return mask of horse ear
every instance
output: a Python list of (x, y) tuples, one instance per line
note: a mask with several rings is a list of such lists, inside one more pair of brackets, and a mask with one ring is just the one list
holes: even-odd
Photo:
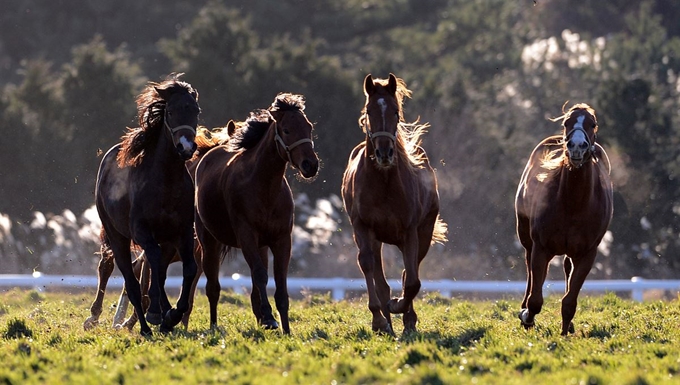
[(230, 138), (234, 133), (236, 129), (236, 125), (234, 121), (233, 120), (229, 120), (229, 121), (227, 124), (227, 132)]
[(366, 96), (368, 96), (374, 93), (375, 87), (372, 76), (373, 75), (369, 74), (365, 77), (364, 84), (364, 92)]
[(160, 96), (162, 99), (167, 101), (170, 97), (171, 95), (170, 91), (166, 88), (164, 88), (154, 87), (156, 91)]
[(388, 86), (387, 88), (390, 93), (392, 94), (396, 94), (397, 88), (397, 80), (396, 76), (392, 73), (389, 74)]

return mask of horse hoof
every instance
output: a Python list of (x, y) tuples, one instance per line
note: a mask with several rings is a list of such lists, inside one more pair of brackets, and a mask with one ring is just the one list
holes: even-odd
[(533, 317), (531, 317), (529, 312), (527, 308), (523, 309), (519, 312), (518, 317), (521, 321), (521, 325), (526, 329), (529, 329), (535, 326), (534, 322)]
[(93, 317), (90, 317), (86, 319), (83, 325), (84, 330), (87, 331), (92, 329), (98, 325), (98, 319), (97, 319)]
[(567, 328), (565, 330), (563, 327), (563, 330), (561, 334), (563, 336), (565, 336), (569, 334), (574, 334), (575, 332), (575, 330), (573, 322), (570, 322)]
[(146, 321), (150, 324), (155, 325), (159, 325), (162, 323), (163, 319), (162, 315), (159, 313), (155, 313), (147, 312), (146, 317), (145, 315)]
[(266, 320), (262, 322), (262, 326), (263, 326), (265, 330), (274, 330), (279, 328), (279, 324), (274, 320)]

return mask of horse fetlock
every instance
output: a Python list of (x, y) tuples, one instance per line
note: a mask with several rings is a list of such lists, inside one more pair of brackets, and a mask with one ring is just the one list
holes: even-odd
[(575, 328), (573, 322), (569, 322), (565, 327), (564, 323), (563, 323), (561, 335), (564, 336), (568, 335), (569, 334), (574, 334), (575, 332)]

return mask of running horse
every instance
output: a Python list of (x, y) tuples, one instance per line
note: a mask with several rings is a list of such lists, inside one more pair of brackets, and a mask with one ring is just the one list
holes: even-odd
[[(179, 322), (188, 308), (190, 288), (196, 274), (197, 268), (193, 253), (194, 242), (193, 229), (193, 184), (184, 164), (196, 151), (195, 135), (200, 111), (197, 91), (188, 83), (179, 81), (179, 75), (175, 75), (161, 83), (149, 83), (137, 99), (139, 127), (130, 129), (123, 137), (123, 141), (110, 149), (103, 157), (98, 174), (95, 192), (96, 206), (102, 222), (102, 259), (99, 266), (100, 283), (95, 304), (103, 292), (102, 269), (112, 268), (112, 261), (104, 256), (112, 255), (125, 280), (125, 289), (139, 319), (142, 335), (151, 335), (152, 331), (146, 322), (159, 325), (162, 332), (170, 331)], [(138, 245), (144, 251), (151, 270), (150, 301), (148, 312), (145, 318), (140, 285), (133, 270), (130, 245)], [(167, 272), (167, 264), (175, 253), (179, 253), (183, 266), (182, 290), (176, 308), (172, 308), (164, 288)], [(85, 327), (92, 326), (98, 318), (93, 305), (91, 319), (86, 320)]]
[[(436, 177), (425, 152), (420, 146), (420, 136), (426, 131), (428, 124), (408, 123), (404, 121), (402, 106), (405, 97), (410, 97), (411, 92), (403, 81), (390, 74), (388, 79), (374, 79), (369, 73), (363, 82), (366, 101), (359, 123), (366, 135), (365, 140), (354, 148), (343, 176), (342, 193), (345, 208), (353, 227), (354, 239), (358, 249), (358, 264), (365, 277), (369, 301), (368, 306), (372, 314), (372, 329), (377, 332), (393, 334), (391, 313), (403, 313), (404, 332), (416, 331), (417, 315), (413, 307), (413, 301), (420, 289), (419, 266), (433, 243), (446, 241), (446, 225), (439, 216), (439, 199)], [(404, 269), (402, 273), (402, 297), (390, 299), (391, 291), (384, 274), (382, 255), (382, 243), (396, 245), (403, 254)]]
[(539, 143), (533, 151), (523, 172), (516, 196), (515, 205), (518, 237), (524, 249), (527, 269), (527, 285), (519, 316), (522, 325), (526, 328), (534, 327), (534, 318), (541, 310), (543, 303), (542, 290), (550, 261), (556, 255), (565, 255), (564, 264), (566, 291), (561, 303), (562, 326), (561, 335), (574, 332), (573, 319), (576, 311), (578, 294), (595, 260), (598, 246), (608, 228), (613, 212), (612, 183), (610, 179), (610, 163), (605, 151), (596, 141), (598, 127), (595, 112), (588, 104), (576, 104), (553, 121), (562, 120), (563, 130), (562, 135), (550, 136)]
[(219, 281), (219, 268), (222, 257), (231, 248), (240, 248), (251, 271), (252, 284), (251, 306), (258, 323), (267, 329), (277, 329), (279, 325), (273, 316), (266, 290), (268, 278), (268, 249), (272, 251), (274, 279), (276, 286), (274, 297), (284, 333), (289, 334), (289, 300), (287, 286), (288, 267), (291, 256), (294, 204), (291, 191), (284, 174), (289, 162), (305, 178), (312, 178), (317, 175), (319, 162), (313, 147), (312, 125), (304, 114), (304, 98), (300, 95), (284, 93), (278, 95), (269, 110), (254, 110), (245, 122), (230, 122), (227, 130), (230, 137), (228, 144), (216, 146), (205, 154), (199, 163), (195, 173), (196, 191), (196, 232), (202, 251), (202, 266), (207, 279), (206, 292), (210, 307), (210, 326), (217, 327), (217, 308), (221, 287)]

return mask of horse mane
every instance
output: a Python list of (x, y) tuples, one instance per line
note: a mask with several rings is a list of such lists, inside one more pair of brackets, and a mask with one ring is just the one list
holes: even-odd
[(197, 150), (196, 151), (190, 160), (192, 162), (200, 158), (211, 149), (217, 146), (225, 144), (229, 139), (226, 127), (220, 127), (210, 130), (204, 126), (198, 126), (195, 138), (195, 142), (197, 146)]
[(147, 148), (157, 141), (159, 135), (162, 131), (163, 126), (163, 122), (167, 100), (163, 99), (156, 89), (169, 90), (171, 95), (180, 92), (184, 92), (196, 95), (198, 94), (190, 84), (179, 80), (181, 74), (172, 74), (164, 81), (160, 83), (152, 82), (148, 82), (145, 89), (136, 97), (138, 123), (138, 127), (134, 128), (128, 127), (126, 133), (121, 137), (122, 141), (120, 150), (117, 156), (118, 167), (135, 166), (140, 165)]
[(251, 112), (245, 122), (236, 122), (236, 128), (228, 143), (229, 150), (234, 152), (247, 150), (255, 147), (266, 134), (271, 123), (275, 121), (268, 109), (256, 109)]
[(289, 111), (304, 111), (305, 107), (305, 101), (304, 96), (299, 94), (285, 93), (279, 93), (276, 97), (274, 101), (268, 110), (271, 112), (275, 112), (280, 111), (284, 112)]
[[(399, 115), (399, 122), (397, 126), (396, 144), (398, 156), (409, 166), (408, 168), (412, 171), (422, 168), (427, 161), (427, 156), (424, 150), (420, 146), (422, 142), (421, 136), (425, 133), (430, 126), (429, 123), (419, 123), (419, 117), (416, 121), (409, 123), (405, 121), (403, 113), (403, 105), (405, 98), (411, 98), (412, 91), (408, 89), (404, 80), (397, 77), (397, 88), (395, 95), (397, 100)], [(359, 124), (363, 131), (367, 134), (367, 126), (366, 122), (368, 118), (367, 111), (368, 98), (361, 112), (362, 114), (359, 119)], [(383, 79), (375, 78), (373, 82), (385, 87), (388, 85), (389, 79)]]

